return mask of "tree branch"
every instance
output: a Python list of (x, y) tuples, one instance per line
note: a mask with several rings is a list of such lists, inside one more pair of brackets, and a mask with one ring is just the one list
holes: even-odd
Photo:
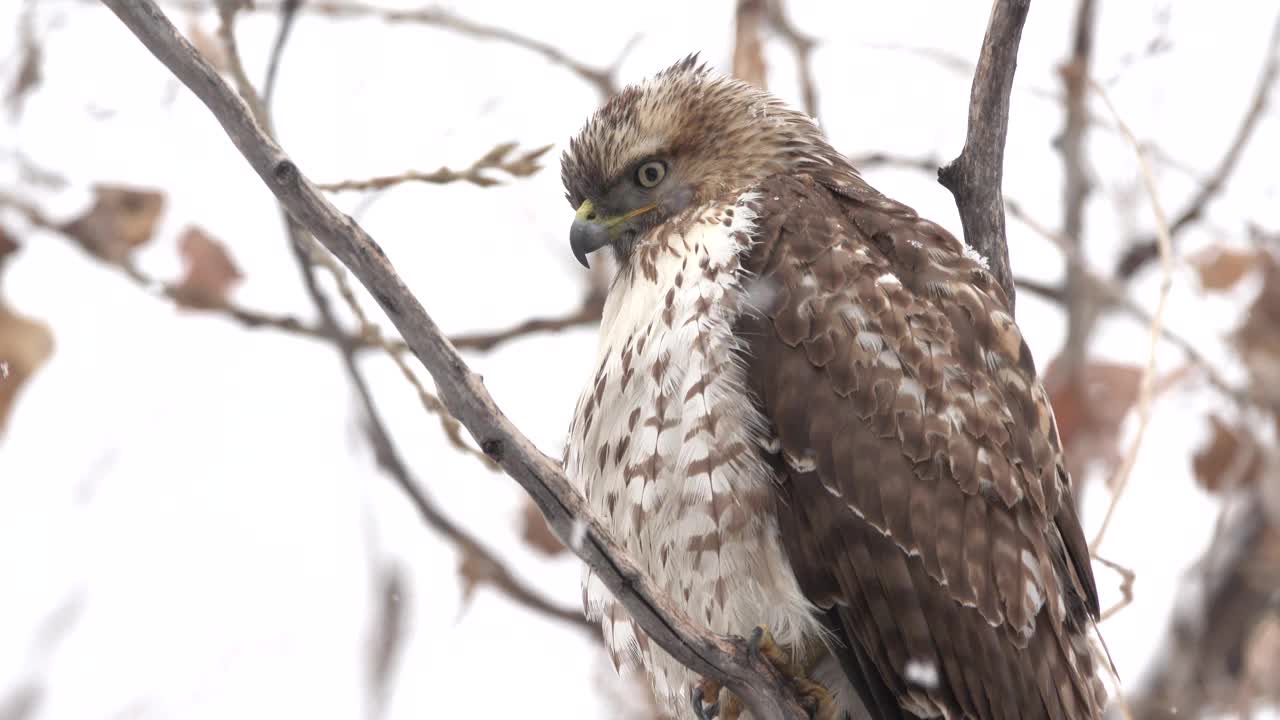
[(529, 177), (542, 168), (536, 161), (554, 145), (547, 145), (522, 152), (512, 159), (511, 154), (519, 145), (513, 142), (505, 142), (495, 146), (465, 169), (459, 170), (443, 167), (431, 172), (409, 171), (393, 176), (380, 176), (365, 180), (346, 180), (338, 182), (317, 184), (318, 189), (330, 192), (382, 190), (395, 185), (408, 182), (422, 182), (432, 184), (446, 184), (456, 182), (466, 182), (479, 187), (490, 187), (501, 183), (484, 173), (488, 170), (499, 170), (513, 177)]
[(151, 0), (103, 0), (153, 54), (206, 104), (238, 149), (295, 220), (306, 229), (352, 271), (381, 306), (415, 354), (432, 375), (446, 406), (466, 427), (481, 447), (530, 493), (551, 526), (566, 542), (594, 571), (653, 641), (696, 673), (722, 681), (760, 720), (805, 719), (806, 715), (775, 668), (740, 638), (726, 639), (699, 627), (648, 578), (592, 515), (583, 497), (569, 484), (558, 463), (539, 451), (501, 412), (484, 387), (402, 281), (379, 246), (355, 222), (328, 203), (294, 163), (251, 117), (245, 104), (183, 38)]
[[(1269, 42), (1263, 67), (1252, 100), (1230, 145), (1214, 171), (1182, 210), (1175, 215), (1169, 226), (1170, 237), (1175, 237), (1183, 230), (1201, 217), (1209, 204), (1224, 188), (1238, 161), (1267, 107), (1270, 93), (1280, 72), (1280, 16), (1277, 17)], [(1159, 257), (1158, 237), (1147, 237), (1138, 241), (1123, 254), (1115, 269), (1115, 276), (1123, 280), (1132, 277), (1145, 265)]]
[(1093, 187), (1086, 161), (1086, 144), (1089, 125), (1088, 88), (1096, 13), (1094, 0), (1080, 0), (1075, 20), (1071, 58), (1058, 69), (1064, 86), (1065, 125), (1061, 135), (1055, 143), (1062, 157), (1064, 175), (1062, 235), (1074, 245), (1074, 253), (1082, 262), (1067, 264), (1065, 286), (1067, 318), (1067, 333), (1061, 357), (1064, 364), (1065, 382), (1073, 386), (1078, 384), (1087, 353), (1089, 339), (1097, 314), (1097, 304), (1092, 293), (1084, 258), (1084, 210)]
[(1009, 262), (1002, 194), (1003, 156), (1008, 124), (1009, 102), (1022, 30), (1029, 8), (1029, 0), (996, 0), (993, 6), (972, 86), (966, 140), (960, 155), (938, 171), (938, 181), (953, 194), (960, 214), (966, 242), (985, 257), (993, 274), (1007, 295), (1012, 312), (1015, 300), (1015, 290)]
[[(389, 474), (409, 499), (426, 524), (449, 539), (466, 558), (484, 570), (478, 575), (521, 606), (532, 611), (589, 631), (594, 629), (579, 612), (552, 604), (513, 574), (500, 559), (442, 512), (415, 480), (391, 438), (368, 383), (356, 360), (356, 347), (341, 330), (336, 314), (318, 282), (316, 255), (322, 251), (314, 247), (314, 240), (281, 203), (288, 238), (308, 293), (321, 317), (321, 330), (334, 339), (349, 379), (355, 389), (365, 416), (363, 426), (373, 448), (377, 464)], [(441, 418), (446, 435), (454, 446), (466, 452), (474, 452), (459, 436), (456, 423), (436, 398), (426, 391), (397, 354), (391, 353), (429, 410)], [(364, 331), (361, 336), (385, 347), (380, 331), (364, 315), (338, 269), (331, 268), (346, 302), (356, 314)], [(220, 33), (228, 43), (228, 58), (234, 68), (241, 64), (234, 42), (234, 6), (224, 4)], [(257, 107), (262, 114), (253, 118), (269, 139), (274, 139), (270, 109), (265, 100), (246, 104), (251, 108)], [(253, 98), (255, 91), (245, 78), (240, 88), (241, 95)], [(274, 51), (278, 55), (283, 49), (283, 39)], [(479, 455), (487, 464), (493, 464), (490, 458)]]
[(769, 24), (791, 48), (796, 58), (803, 108), (810, 117), (818, 118), (818, 103), (816, 86), (812, 65), (812, 54), (817, 44), (812, 38), (796, 29), (787, 14), (785, 4), (786, 0), (766, 0)]

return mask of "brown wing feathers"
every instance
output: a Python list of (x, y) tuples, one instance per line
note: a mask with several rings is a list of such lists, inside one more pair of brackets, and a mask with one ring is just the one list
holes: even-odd
[(744, 266), (765, 291), (749, 293), (761, 306), (740, 321), (753, 389), (781, 444), (776, 463), (784, 475), (776, 502), (782, 536), (804, 592), (833, 615), (850, 646), (845, 668), (876, 675), (854, 680), (875, 717), (894, 717), (882, 707), (886, 692), (915, 714), (981, 718), (1070, 718), (1098, 716), (1102, 699), (1084, 634), (1098, 606), (1085, 544), (1067, 496), (1057, 437), (1028, 352), (1010, 318), (1002, 291), (947, 233), (853, 178), (821, 182), (804, 176), (773, 178), (760, 188), (758, 241)]

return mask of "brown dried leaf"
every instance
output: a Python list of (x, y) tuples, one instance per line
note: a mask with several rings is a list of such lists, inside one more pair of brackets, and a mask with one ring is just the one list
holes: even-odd
[[(1058, 358), (1054, 358), (1046, 369), (1043, 380), (1052, 405), (1060, 437), (1066, 453), (1069, 472), (1081, 482), (1092, 463), (1097, 463), (1109, 476), (1121, 459), (1119, 444), (1121, 424), (1138, 399), (1143, 367), (1096, 361), (1086, 364), (1074, 378), (1067, 377)], [(1153, 395), (1157, 395), (1188, 375), (1191, 369), (1189, 364), (1153, 380)]]
[(94, 187), (95, 201), (92, 207), (82, 215), (60, 227), (61, 231), (73, 238), (88, 252), (115, 264), (122, 263), (133, 249), (146, 243), (153, 237), (165, 202), (164, 193), (157, 191), (105, 184)]
[(4, 227), (0, 226), (0, 261), (1, 261), (19, 248), (18, 242)]
[(1046, 370), (1044, 380), (1056, 418), (1059, 432), (1064, 445), (1069, 445), (1078, 434), (1084, 432), (1097, 432), (1114, 434), (1137, 398), (1143, 369), (1137, 366), (1098, 362), (1088, 363), (1074, 379), (1065, 378), (1056, 358)]
[(203, 29), (197, 18), (193, 17), (188, 27), (187, 36), (190, 42), (218, 73), (225, 73), (228, 69), (228, 63), (223, 44)]
[(206, 309), (220, 306), (225, 303), (229, 290), (244, 277), (222, 242), (215, 239), (200, 228), (192, 226), (184, 230), (179, 239), (179, 249), (187, 267), (182, 281), (175, 289), (177, 302), (189, 307)]
[(1260, 255), (1255, 251), (1216, 246), (1196, 254), (1189, 260), (1199, 274), (1201, 285), (1206, 290), (1224, 291), (1234, 287), (1245, 275), (1258, 266)]
[(1246, 487), (1256, 482), (1262, 467), (1262, 455), (1257, 441), (1245, 428), (1233, 428), (1215, 415), (1209, 415), (1209, 420), (1213, 434), (1208, 444), (1195, 452), (1192, 462), (1193, 469), (1197, 482), (1209, 492)]
[(500, 165), (505, 158), (519, 145), (515, 142), (508, 142), (497, 145), (487, 152), (477, 163), (477, 165), (486, 166)]
[(521, 534), (524, 541), (534, 549), (548, 556), (555, 556), (563, 553), (566, 549), (550, 528), (542, 514), (531, 500), (526, 500), (522, 513), (522, 529)]
[(1270, 253), (1260, 251), (1259, 256), (1263, 281), (1261, 290), (1248, 310), (1244, 321), (1233, 335), (1233, 340), (1250, 375), (1252, 389), (1264, 403), (1280, 406), (1280, 262)]
[(462, 606), (464, 610), (469, 605), (477, 588), (494, 578), (494, 569), (491, 562), (483, 556), (477, 553), (464, 551), (458, 570), (461, 582), (462, 598)]
[(5, 306), (0, 305), (0, 432), (6, 425), (8, 416), (17, 393), (28, 379), (46, 362), (53, 350), (53, 337), (51, 331), (42, 323), (17, 315)]

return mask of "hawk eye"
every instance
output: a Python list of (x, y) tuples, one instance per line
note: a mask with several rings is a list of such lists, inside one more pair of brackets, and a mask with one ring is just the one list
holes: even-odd
[(640, 166), (637, 171), (636, 176), (636, 181), (643, 187), (648, 188), (652, 188), (661, 183), (665, 176), (667, 169), (665, 163), (658, 161), (650, 161)]

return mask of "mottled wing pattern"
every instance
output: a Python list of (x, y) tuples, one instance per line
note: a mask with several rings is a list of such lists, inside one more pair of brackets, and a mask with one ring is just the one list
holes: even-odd
[(1069, 484), (1050, 406), (1003, 293), (978, 259), (943, 229), (879, 194), (852, 174), (835, 178), (774, 177), (761, 186), (755, 245), (743, 268), (755, 276), (746, 289), (759, 309), (740, 320), (738, 330), (748, 345), (748, 379), (778, 440), (776, 508), (782, 538), (806, 596), (838, 621), (858, 666), (875, 669), (871, 678), (915, 715), (984, 718), (1098, 718), (1105, 697), (1086, 635), (1099, 608), (1088, 553), (1069, 495)]

